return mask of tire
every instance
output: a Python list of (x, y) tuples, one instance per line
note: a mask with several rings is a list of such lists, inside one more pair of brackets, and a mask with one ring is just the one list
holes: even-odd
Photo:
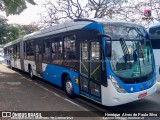
[(31, 79), (34, 79), (33, 70), (32, 72), (32, 67), (29, 67), (29, 75)]
[(64, 89), (66, 93), (69, 98), (74, 98), (75, 96), (72, 82), (69, 76), (66, 76), (64, 84)]

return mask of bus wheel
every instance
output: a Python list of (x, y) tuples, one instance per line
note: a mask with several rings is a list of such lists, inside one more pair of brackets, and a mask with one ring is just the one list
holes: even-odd
[(68, 97), (73, 98), (74, 98), (74, 92), (72, 82), (69, 76), (66, 76), (64, 85), (65, 89), (65, 91)]
[(34, 78), (32, 67), (29, 67), (29, 74), (31, 79), (35, 79)]

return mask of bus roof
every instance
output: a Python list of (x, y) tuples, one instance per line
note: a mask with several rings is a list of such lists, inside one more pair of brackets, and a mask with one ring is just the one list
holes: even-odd
[(51, 35), (52, 34), (60, 33), (72, 30), (81, 29), (86, 26), (93, 22), (106, 24), (109, 23), (121, 23), (138, 25), (132, 22), (129, 22), (122, 20), (104, 19), (106, 18), (94, 18), (92, 19), (76, 19), (68, 21), (67, 22), (52, 26), (38, 31), (27, 35), (22, 38), (18, 39), (15, 41), (9, 43), (5, 46), (9, 46), (9, 45), (17, 43), (20, 39), (23, 39), (23, 41), (30, 40), (36, 38), (38, 38)]
[(90, 24), (91, 23), (95, 22), (100, 23), (122, 23), (135, 24), (135, 23), (119, 20), (108, 19), (102, 18), (95, 18), (93, 19), (77, 19), (71, 20), (67, 22), (60, 24), (49, 27), (50, 28), (43, 29), (39, 31), (32, 33), (23, 37), (25, 38), (22, 40), (25, 40), (23, 41), (28, 40), (41, 37), (47, 36), (53, 34), (60, 33), (72, 30), (81, 29), (86, 26)]
[(21, 41), (19, 40), (22, 40), (22, 38), (19, 38), (6, 44), (4, 47), (6, 47), (17, 43)]
[(156, 22), (158, 23), (151, 24), (149, 27), (149, 29), (155, 27), (160, 27), (160, 22)]

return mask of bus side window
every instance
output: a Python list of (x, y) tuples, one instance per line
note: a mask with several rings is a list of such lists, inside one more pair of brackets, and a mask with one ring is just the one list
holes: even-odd
[(43, 61), (48, 63), (49, 62), (50, 62), (51, 51), (50, 46), (51, 46), (50, 43), (51, 43), (50, 39), (44, 39), (44, 48), (43, 57)]
[(76, 35), (71, 35), (69, 36), (64, 37), (64, 63), (66, 66), (75, 67), (75, 63), (72, 61), (76, 59)]
[(29, 40), (31, 41), (27, 41), (26, 44), (26, 59), (29, 60), (33, 61), (34, 59), (34, 44), (33, 40)]
[(158, 40), (151, 40), (152, 48), (155, 49), (160, 49), (160, 41)]
[(52, 49), (51, 53), (52, 51), (51, 55), (52, 53), (52, 63), (55, 64), (61, 65), (63, 60), (63, 56), (62, 51), (63, 53), (62, 48), (62, 42), (61, 37), (55, 37), (57, 38), (52, 38), (52, 47), (51, 45)]
[(76, 38), (75, 35), (71, 35), (73, 36), (68, 36), (64, 38), (64, 59), (68, 60), (72, 60), (76, 58), (76, 54), (75, 41)]
[(17, 50), (16, 55), (17, 53), (17, 59), (21, 58), (20, 57), (20, 43), (18, 43), (17, 46)]

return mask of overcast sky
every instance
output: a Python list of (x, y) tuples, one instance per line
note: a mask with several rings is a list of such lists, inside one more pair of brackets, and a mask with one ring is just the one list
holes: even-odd
[(23, 24), (28, 24), (39, 21), (40, 20), (40, 16), (38, 14), (43, 11), (42, 6), (42, 2), (44, 2), (44, 0), (34, 0), (37, 4), (38, 5), (33, 5), (27, 4), (28, 8), (23, 11), (20, 15), (9, 15), (11, 16), (7, 17), (8, 21), (8, 23), (12, 23)]

